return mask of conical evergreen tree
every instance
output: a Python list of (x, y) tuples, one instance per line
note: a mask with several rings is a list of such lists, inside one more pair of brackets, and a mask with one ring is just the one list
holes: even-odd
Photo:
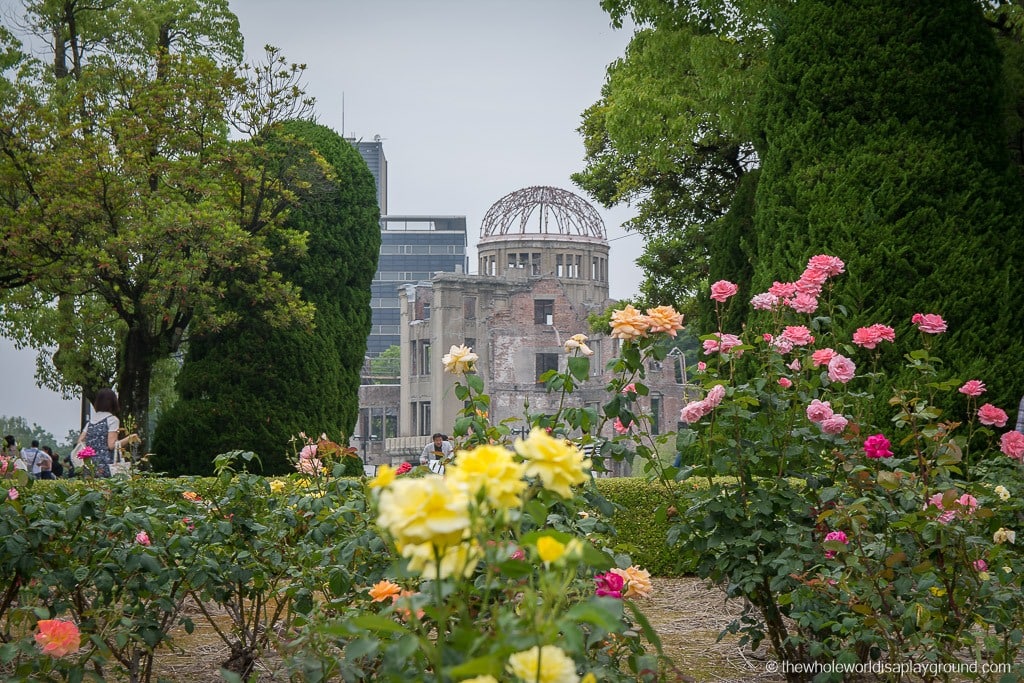
[(1020, 184), (1008, 164), (1000, 90), (1002, 79), (999, 51), (976, 3), (966, 0), (927, 0), (920, 2), (802, 0), (789, 6), (778, 23), (760, 108), (762, 172), (756, 195), (757, 256), (753, 291), (765, 291), (774, 279), (796, 279), (810, 255), (828, 253), (845, 259), (844, 302), (856, 316), (845, 323), (851, 328), (872, 323), (889, 323), (901, 334), (916, 334), (909, 320), (915, 312), (940, 313), (950, 325), (939, 352), (951, 367), (967, 376), (988, 379), (991, 399), (1009, 408), (1024, 388), (1024, 336), (1019, 329), (1024, 305)]
[(215, 455), (238, 448), (259, 454), (265, 474), (289, 472), (290, 440), (302, 431), (314, 438), (324, 431), (332, 440), (343, 441), (352, 432), (358, 413), (358, 384), (371, 322), (370, 289), (380, 247), (379, 214), (373, 177), (359, 153), (331, 129), (305, 120), (284, 123), (282, 134), (267, 144), (311, 148), (327, 166), (311, 163), (305, 168), (310, 188), (289, 217), (289, 226), (308, 232), (308, 252), (297, 260), (282, 248), (276, 266), (285, 278), (302, 289), (304, 299), (316, 305), (315, 330), (274, 329), (263, 319), (247, 313), (245, 302), (239, 302), (240, 323), (219, 333), (192, 340), (178, 380), (179, 401), (160, 419), (154, 439), (154, 467), (173, 474), (209, 474)]

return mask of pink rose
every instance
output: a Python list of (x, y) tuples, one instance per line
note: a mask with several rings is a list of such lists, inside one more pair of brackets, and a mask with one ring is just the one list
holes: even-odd
[[(848, 546), (848, 538), (844, 531), (833, 531), (826, 534), (824, 541), (827, 542), (838, 542)], [(824, 553), (826, 558), (831, 559), (835, 557), (835, 551), (831, 550), (828, 550)]]
[(969, 516), (974, 513), (978, 506), (978, 502), (975, 497), (965, 493), (958, 498), (956, 502), (961, 508), (961, 513), (967, 516)]
[(868, 349), (874, 349), (877, 345), (883, 341), (894, 341), (895, 337), (894, 330), (890, 327), (880, 324), (876, 324), (869, 327), (860, 327), (853, 335), (853, 342), (862, 347)]
[(711, 285), (711, 291), (710, 298), (719, 302), (726, 302), (726, 300), (738, 292), (738, 285), (725, 280), (720, 280)]
[(779, 303), (779, 298), (773, 294), (766, 292), (755, 295), (750, 301), (751, 304), (754, 310), (773, 310)]
[(790, 388), (792, 385), (792, 381), (784, 377), (780, 377), (777, 381), (780, 386), (786, 389)]
[(866, 438), (863, 447), (866, 457), (873, 459), (887, 458), (892, 457), (891, 444), (889, 440), (882, 434), (876, 434)]
[(829, 402), (823, 402), (817, 399), (813, 399), (806, 409), (806, 415), (811, 422), (819, 423), (833, 416), (834, 414)]
[(619, 434), (625, 434), (629, 433), (630, 429), (621, 422), (620, 418), (616, 417), (615, 421), (613, 423), (613, 427), (615, 431)]
[(704, 416), (708, 414), (711, 410), (704, 401), (693, 401), (686, 404), (681, 411), (680, 416), (680, 420), (689, 424), (699, 422)]
[(625, 582), (622, 576), (609, 572), (593, 576), (596, 586), (595, 594), (598, 596), (621, 598)]
[(977, 397), (986, 391), (986, 387), (984, 383), (978, 380), (967, 380), (958, 390), (959, 392), (968, 396)]
[(807, 284), (814, 284), (819, 292), (822, 286), (829, 276), (825, 271), (809, 267), (801, 274), (797, 284), (798, 289), (802, 291), (809, 291), (802, 288), (802, 282), (806, 288)]
[(979, 422), (984, 425), (1000, 427), (1005, 427), (1008, 418), (1007, 414), (1003, 410), (988, 403), (986, 403), (979, 408), (977, 413)]
[(784, 303), (798, 313), (810, 314), (815, 312), (818, 307), (818, 298), (812, 294), (805, 292), (799, 292), (793, 297), (784, 300)]
[(697, 370), (698, 372), (702, 372), (706, 371), (707, 365), (705, 362), (701, 361), (700, 360), (697, 364)]
[(947, 324), (942, 317), (936, 314), (927, 314), (915, 313), (911, 319), (912, 323), (916, 325), (921, 332), (931, 334), (939, 334), (947, 331)]
[(150, 546), (151, 542), (146, 531), (141, 531), (136, 534), (135, 539), (138, 544), (145, 546)]
[(10, 500), (17, 500), (20, 496), (19, 491), (13, 487), (8, 490), (8, 496)]
[(936, 493), (930, 497), (925, 506), (925, 510), (932, 505), (942, 511), (936, 520), (943, 524), (948, 524), (956, 517), (956, 510), (944, 510), (943, 505), (943, 493)]
[(1001, 445), (1000, 449), (1004, 454), (1013, 459), (1020, 461), (1024, 460), (1024, 434), (1016, 431), (1011, 431), (1004, 433), (1001, 437)]
[(837, 353), (828, 363), (828, 376), (831, 381), (845, 384), (851, 380), (855, 375), (856, 366), (853, 361)]
[(780, 335), (789, 341), (795, 346), (804, 346), (814, 342), (814, 338), (807, 327), (802, 325), (796, 326), (786, 326)]
[(631, 393), (636, 394), (637, 393), (635, 383), (629, 383), (622, 388), (621, 391), (622, 395), (627, 395)]
[[(708, 339), (703, 342), (703, 347), (706, 355), (710, 355), (715, 352), (727, 353), (733, 348), (742, 344), (742, 342), (736, 335), (728, 334), (714, 333), (715, 339)], [(737, 357), (742, 355), (742, 350), (737, 352)]]
[(304, 447), (300, 452), (299, 457), (304, 460), (308, 460), (312, 459), (316, 456), (317, 450), (317, 444), (311, 444)]
[(725, 386), (721, 384), (717, 384), (709, 391), (704, 401), (709, 408), (715, 408), (720, 404), (726, 393)]
[(984, 559), (976, 559), (972, 564), (973, 568), (978, 572), (983, 572), (988, 569), (988, 565)]
[(770, 345), (774, 350), (780, 354), (785, 355), (792, 351), (794, 345), (792, 342), (784, 337), (781, 336), (770, 341)]
[(807, 265), (807, 269), (820, 270), (824, 272), (830, 277), (844, 273), (845, 264), (840, 258), (827, 255), (817, 255), (810, 258)]
[(768, 291), (770, 293), (782, 299), (786, 299), (795, 296), (797, 292), (797, 286), (793, 283), (781, 283), (776, 281)]
[(821, 421), (820, 426), (822, 432), (832, 435), (837, 435), (842, 433), (846, 428), (848, 424), (848, 419), (839, 414), (833, 414), (833, 415)]
[(797, 358), (787, 365), (789, 369), (795, 372), (799, 372), (802, 368), (801, 361)]
[(814, 351), (812, 354), (812, 363), (814, 367), (827, 366), (831, 359), (837, 355), (833, 349), (829, 348), (824, 348)]

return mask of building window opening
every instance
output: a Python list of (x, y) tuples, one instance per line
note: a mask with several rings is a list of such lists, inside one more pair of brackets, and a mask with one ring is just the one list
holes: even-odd
[(536, 355), (536, 372), (537, 382), (541, 382), (544, 374), (550, 371), (558, 372), (558, 366), (559, 354), (555, 353), (540, 353)]
[(476, 320), (477, 302), (477, 297), (464, 297), (464, 320)]
[(535, 324), (548, 325), (553, 325), (553, 318), (554, 300), (535, 300)]

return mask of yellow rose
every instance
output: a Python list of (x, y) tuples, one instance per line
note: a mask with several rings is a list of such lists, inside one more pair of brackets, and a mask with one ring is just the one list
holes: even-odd
[(556, 562), (565, 554), (566, 548), (565, 544), (550, 536), (542, 536), (537, 539), (536, 545), (540, 559), (546, 563)]
[(281, 492), (285, 489), (285, 483), (279, 480), (271, 480), (269, 484), (272, 493), (277, 494)]
[(527, 440), (516, 440), (515, 449), (526, 461), (525, 475), (540, 477), (544, 487), (559, 494), (564, 498), (572, 497), (571, 486), (584, 483), (588, 479), (587, 471), (591, 464), (580, 449), (570, 442), (553, 438), (540, 428), (534, 426)]
[(1015, 542), (1015, 531), (1001, 527), (993, 535), (993, 539), (994, 543), (999, 544), (1007, 543), (1014, 544)]
[(427, 579), (443, 579), (454, 576), (467, 578), (473, 574), (483, 554), (478, 546), (467, 541), (448, 546), (437, 546), (431, 543), (402, 545), (399, 549), (400, 554), (409, 560), (408, 569)]
[(396, 470), (389, 465), (383, 464), (378, 467), (376, 476), (369, 481), (368, 486), (371, 488), (384, 488), (390, 485), (396, 478)]
[(609, 571), (623, 578), (625, 585), (625, 589), (622, 596), (628, 598), (641, 597), (645, 598), (649, 597), (653, 589), (650, 574), (647, 570), (635, 566), (631, 566), (625, 569), (614, 568)]
[(535, 646), (528, 650), (512, 654), (509, 658), (507, 666), (508, 671), (527, 683), (579, 683), (580, 679), (576, 672), (576, 663), (555, 645), (546, 645), (542, 647)]
[(484, 445), (468, 451), (464, 450), (457, 451), (452, 467), (446, 470), (446, 477), (450, 484), (462, 490), (469, 499), (474, 499), (482, 488), (485, 492), (487, 501), (493, 509), (506, 509), (521, 506), (520, 495), (527, 485), (523, 478), (525, 467), (514, 460), (512, 452), (503, 447), (494, 445)]
[(564, 349), (566, 353), (572, 353), (573, 350), (579, 350), (580, 354), (584, 356), (592, 356), (594, 353), (585, 343), (588, 338), (585, 334), (576, 334), (569, 338), (564, 344)]
[(475, 362), (478, 360), (478, 355), (472, 352), (470, 348), (464, 345), (451, 345), (449, 353), (443, 356), (442, 361), (445, 371), (454, 374), (464, 374), (468, 371), (473, 370)]
[(647, 310), (647, 317), (649, 325), (648, 333), (665, 332), (674, 337), (677, 331), (683, 328), (683, 318), (682, 314), (677, 313), (672, 306), (659, 306)]
[(460, 683), (498, 683), (497, 679), (490, 675), (482, 675), (468, 679), (463, 679)]
[(631, 305), (627, 304), (625, 308), (613, 312), (611, 319), (611, 337), (626, 340), (630, 340), (646, 336), (650, 323), (647, 317), (642, 314)]
[(1008, 500), (1011, 496), (1011, 495), (1007, 488), (1001, 485), (995, 487), (994, 491), (1002, 501)]
[(400, 545), (430, 543), (442, 547), (457, 544), (468, 530), (470, 523), (465, 496), (449, 487), (444, 478), (437, 476), (428, 476), (423, 478), (397, 480), (381, 491), (377, 524), (388, 531)]

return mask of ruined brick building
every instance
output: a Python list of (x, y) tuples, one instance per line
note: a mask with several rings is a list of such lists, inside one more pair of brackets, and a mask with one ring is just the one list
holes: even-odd
[[(480, 356), (476, 368), (491, 399), (490, 420), (496, 423), (512, 417), (514, 431), (525, 427), (527, 413), (556, 411), (561, 396), (548, 393), (538, 378), (549, 369), (566, 370), (565, 341), (574, 334), (587, 333), (594, 355), (591, 359), (591, 378), (571, 395), (572, 405), (597, 407), (607, 401), (605, 366), (618, 350), (618, 341), (589, 331), (587, 315), (602, 312), (614, 302), (608, 297), (609, 245), (604, 225), (595, 209), (577, 195), (553, 187), (529, 187), (510, 194), (495, 203), (483, 218), (478, 246), (479, 275), (438, 272), (428, 280), (399, 287), (401, 370), (398, 391), (376, 387), (376, 401), (398, 401), (397, 437), (386, 439), (377, 462), (393, 462), (417, 454), (433, 432), (450, 433), (462, 404), (454, 395), (454, 376), (444, 373), (441, 359), (452, 345), (466, 344)], [(655, 430), (675, 430), (682, 402), (686, 368), (682, 358), (671, 354), (665, 362), (648, 368), (650, 395), (640, 400), (644, 411), (650, 413)]]

